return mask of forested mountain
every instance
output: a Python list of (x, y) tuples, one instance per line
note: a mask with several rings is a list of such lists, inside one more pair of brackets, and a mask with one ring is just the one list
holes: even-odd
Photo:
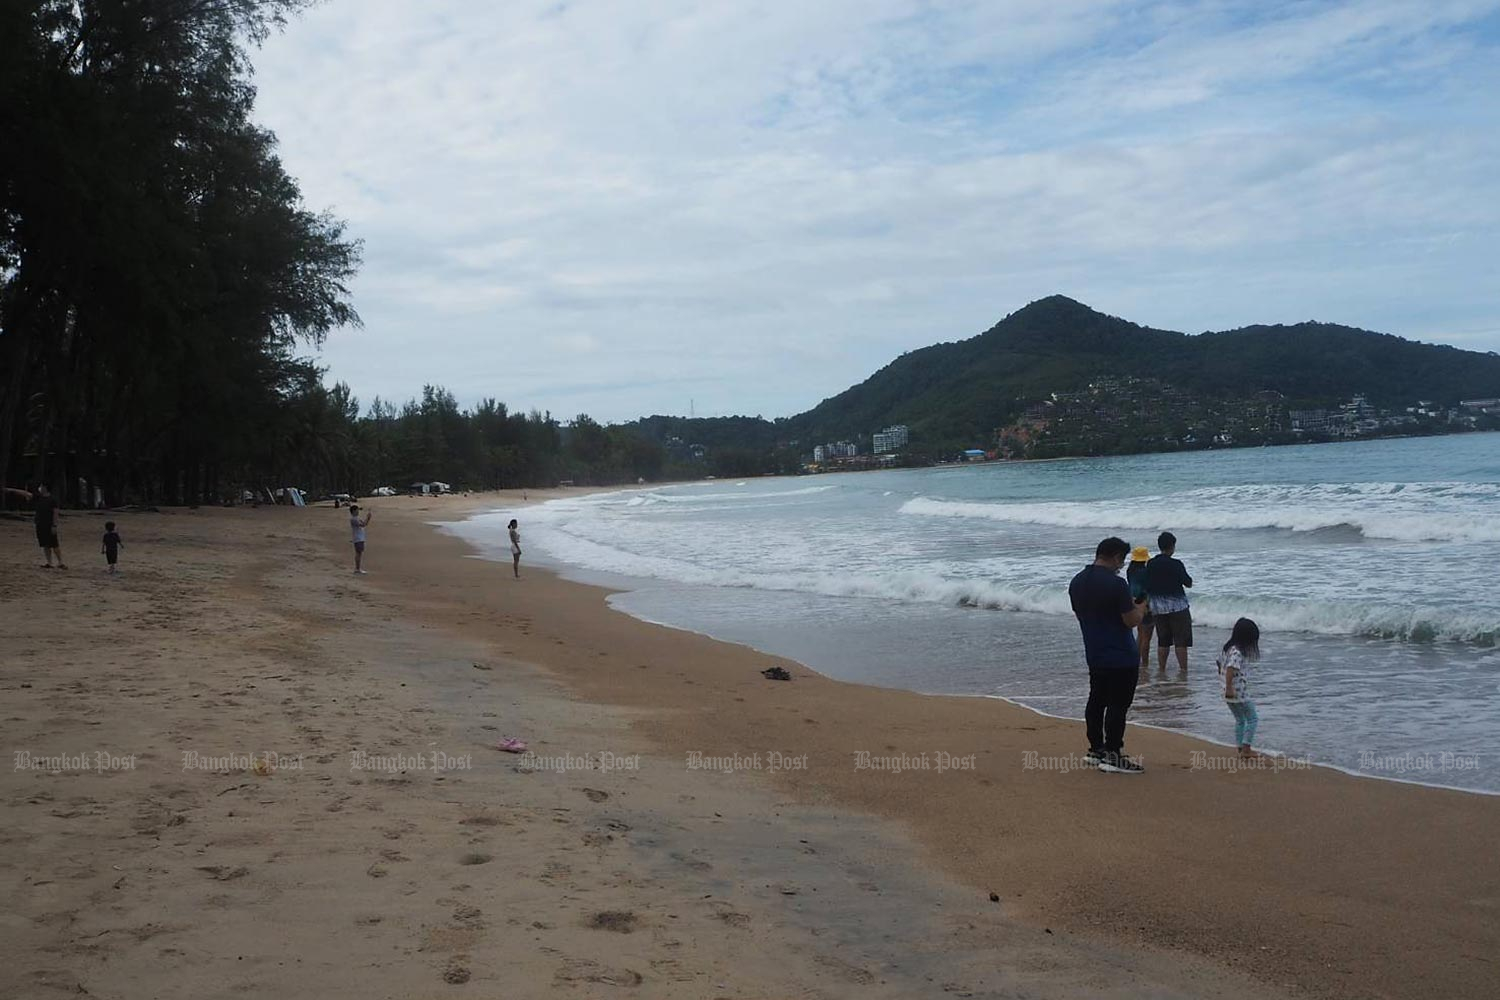
[(1291, 404), (1326, 405), (1363, 392), (1375, 405), (1404, 406), (1419, 398), (1446, 401), (1500, 394), (1500, 357), (1324, 323), (1252, 327), (1195, 336), (1145, 327), (1098, 312), (1062, 295), (1031, 302), (975, 338), (931, 346), (902, 355), (863, 382), (780, 424), (779, 436), (811, 442), (866, 435), (888, 423), (907, 423), (913, 442), (934, 450), (988, 443), (994, 429), (1012, 419), (1031, 401), (1059, 392), (1075, 392), (1098, 378), (1126, 376), (1157, 380), (1192, 393), (1247, 397), (1265, 389), (1283, 394)]

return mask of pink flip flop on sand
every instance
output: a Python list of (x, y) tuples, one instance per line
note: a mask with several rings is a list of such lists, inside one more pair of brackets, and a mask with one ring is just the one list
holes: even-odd
[(521, 753), (527, 751), (527, 744), (518, 738), (506, 737), (497, 744), (496, 749), (506, 752), (513, 753)]

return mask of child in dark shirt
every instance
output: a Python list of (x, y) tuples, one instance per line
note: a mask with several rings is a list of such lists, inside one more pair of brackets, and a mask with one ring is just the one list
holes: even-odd
[(105, 523), (105, 530), (102, 540), (101, 552), (105, 555), (108, 566), (108, 572), (112, 575), (116, 573), (119, 549), (124, 545), (116, 529), (115, 522), (110, 521)]

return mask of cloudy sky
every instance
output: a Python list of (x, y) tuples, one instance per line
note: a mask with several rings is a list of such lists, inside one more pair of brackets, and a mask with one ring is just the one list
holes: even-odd
[(327, 0), (266, 42), (256, 61), (260, 120), (280, 135), (283, 157), (312, 207), (335, 210), (365, 242), (366, 263), (353, 291), (366, 328), (332, 334), (322, 360), (362, 398), (406, 399), (428, 381), (448, 386), (464, 404), (493, 395), (515, 406), (622, 421), (644, 413), (788, 415), (846, 388), (906, 350), (976, 334), (1028, 301), (1058, 292), (1140, 323), (1192, 332), (1263, 322), (1334, 321), (1484, 351), (1500, 347), (1500, 0), (1205, 0), (564, 0)]

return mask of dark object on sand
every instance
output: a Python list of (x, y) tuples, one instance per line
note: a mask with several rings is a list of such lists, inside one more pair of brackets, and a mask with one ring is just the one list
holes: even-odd
[(792, 679), (788, 671), (779, 666), (774, 666), (761, 671), (764, 677), (768, 679), (782, 681), (788, 681)]
[(998, 903), (1000, 899), (999, 895), (992, 891), (989, 894), (989, 900), (994, 903)]

